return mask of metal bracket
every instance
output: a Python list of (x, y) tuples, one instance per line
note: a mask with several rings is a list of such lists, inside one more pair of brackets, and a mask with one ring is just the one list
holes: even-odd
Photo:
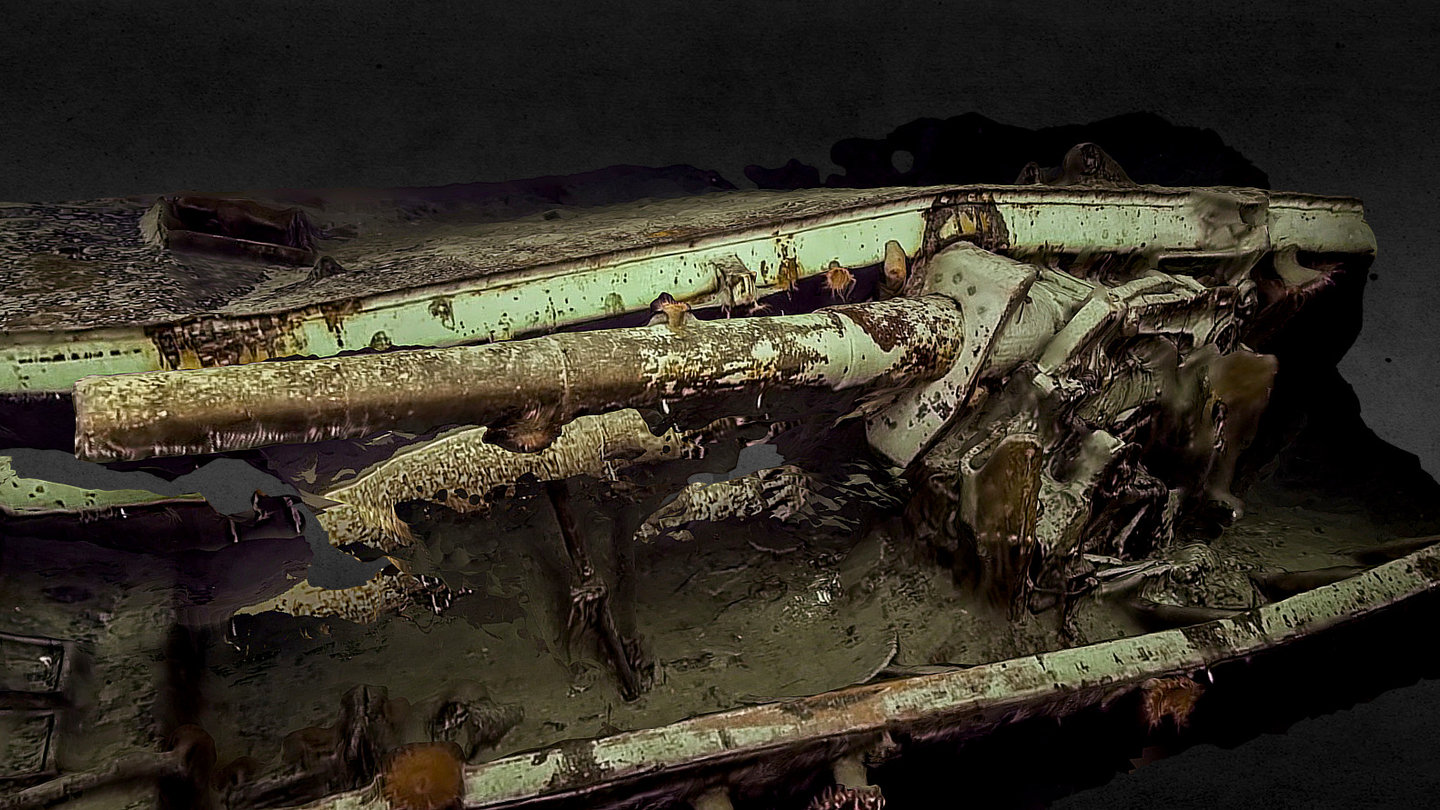
[(1037, 279), (1037, 268), (995, 254), (967, 242), (957, 242), (934, 256), (926, 268), (923, 293), (941, 293), (955, 300), (962, 312), (964, 336), (962, 353), (944, 377), (925, 384), (913, 386), (901, 393), (889, 408), (871, 417), (866, 429), (870, 444), (897, 466), (906, 467), (932, 445), (935, 439), (961, 414), (990, 355), (996, 337)]

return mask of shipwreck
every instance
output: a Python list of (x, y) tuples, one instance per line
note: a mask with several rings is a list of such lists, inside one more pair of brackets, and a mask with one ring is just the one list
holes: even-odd
[[(1377, 248), (1358, 200), (1242, 188), (1139, 186), (1096, 146), (1082, 143), (1056, 169), (1029, 168), (1014, 185), (704, 193), (596, 207), (531, 207), (454, 189), (174, 196), (0, 206), (0, 679), (0, 808), (171, 807), (426, 810), (544, 806), (875, 808), (886, 802), (877, 771), (930, 741), (978, 736), (1019, 719), (1133, 701), (1145, 723), (1181, 725), (1205, 696), (1210, 671), (1431, 592), (1440, 580), (1437, 519), (1353, 497), (1306, 497), (1302, 480), (1324, 384), (1358, 328), (1359, 295)], [(261, 480), (234, 504), (224, 482)], [(70, 477), (32, 472), (41, 459), (75, 472)]]

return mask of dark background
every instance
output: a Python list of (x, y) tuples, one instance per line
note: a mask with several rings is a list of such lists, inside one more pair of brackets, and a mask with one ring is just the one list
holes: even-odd
[[(1427, 471), (1440, 472), (1440, 431), (1431, 420), (1440, 391), (1440, 295), (1431, 274), (1440, 171), (1434, 132), (1440, 9), (1428, 2), (1178, 3), (706, 2), (377, 3), (373, 2), (12, 2), (0, 5), (0, 200), (49, 200), (181, 190), (421, 185), (567, 174), (618, 164), (699, 166), (744, 187), (746, 165), (780, 166), (793, 157), (831, 173), (829, 149), (844, 137), (879, 138), (912, 119), (976, 112), (1006, 124), (1033, 127), (1084, 123), (1135, 111), (1152, 111), (1176, 124), (1209, 128), (1268, 174), (1274, 189), (1360, 196), (1380, 245), (1360, 339), (1340, 368), (1359, 394), (1365, 419), (1384, 439), (1418, 454)], [(1228, 751), (1202, 746), (1071, 798), (1065, 807), (1428, 806), (1440, 781), (1433, 768), (1440, 688), (1428, 680), (1352, 710), (1310, 721)]]

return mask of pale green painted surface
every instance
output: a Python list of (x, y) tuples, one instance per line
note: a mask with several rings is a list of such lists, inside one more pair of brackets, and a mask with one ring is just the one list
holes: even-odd
[(57, 512), (71, 512), (137, 506), (160, 502), (190, 501), (204, 503), (204, 497), (198, 494), (176, 495), (162, 495), (143, 490), (101, 490), (87, 489), (44, 480), (21, 478), (12, 468), (10, 456), (0, 456), (0, 512), (8, 512), (19, 516)]
[[(304, 315), (278, 354), (325, 356), (373, 345), (446, 346), (510, 338), (643, 309), (662, 291), (696, 303), (711, 301), (716, 289), (716, 264), (737, 259), (756, 275), (761, 294), (775, 291), (780, 262), (793, 256), (801, 278), (824, 272), (832, 260), (850, 268), (880, 263), (885, 242), (893, 240), (914, 256), (923, 235), (923, 213), (945, 188), (931, 196), (700, 239), (687, 245), (672, 244), (539, 268), (524, 268), (479, 280), (365, 299), (332, 329), (321, 314)], [(1157, 255), (1222, 250), (1243, 252), (1285, 247), (1352, 253), (1374, 252), (1374, 238), (1355, 201), (1294, 195), (1271, 195), (1267, 220), (1230, 245), (1206, 229), (1195, 199), (1216, 199), (1215, 193), (1149, 189), (1103, 193), (1016, 187), (987, 188), (1010, 231), (1011, 251), (1018, 255), (1042, 250), (1143, 250)], [(0, 337), (0, 391), (65, 391), (83, 376), (161, 370), (165, 362), (141, 329), (116, 329), (103, 332), (20, 333)], [(1240, 198), (1265, 200), (1264, 193), (1246, 190)]]
[[(583, 743), (580, 749), (555, 748), (512, 756), (466, 769), (466, 808), (501, 807), (526, 798), (563, 794), (605, 782), (711, 762), (735, 761), (838, 736), (866, 736), (915, 723), (1031, 709), (1059, 700), (1073, 709), (1133, 688), (1149, 678), (1198, 671), (1321, 631), (1436, 588), (1440, 569), (1440, 546), (1432, 546), (1347, 580), (1218, 621), (994, 663), (958, 671), (863, 686), (783, 704), (774, 703), (689, 719), (669, 726), (624, 733)], [(308, 804), (309, 810), (385, 810), (385, 804), (371, 788)]]

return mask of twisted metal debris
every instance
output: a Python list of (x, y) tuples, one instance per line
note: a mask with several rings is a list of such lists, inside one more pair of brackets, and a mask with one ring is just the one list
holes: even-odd
[[(619, 732), (612, 726), (594, 738), (556, 745), (467, 765), (447, 746), (440, 799), (481, 808), (586, 796), (644, 779), (696, 779), (710, 808), (728, 806), (726, 785), (765, 782), (752, 763), (779, 755), (833, 762), (836, 787), (815, 798), (813, 808), (883, 807), (860, 757), (896, 734), (908, 744), (934, 733), (977, 733), (1018, 716), (1067, 712), (1139, 688), (1148, 722), (1183, 724), (1201, 693), (1193, 676), (1211, 664), (1282, 643), (1434, 588), (1440, 576), (1433, 548), (1367, 571), (1356, 566), (1256, 575), (1206, 545), (1176, 543), (1183, 516), (1232, 523), (1245, 513), (1232, 487), (1237, 461), (1268, 405), (1280, 362), (1266, 347), (1288, 316), (1373, 256), (1374, 243), (1356, 202), (1249, 190), (1142, 189), (1093, 146), (1076, 150), (1056, 172), (1026, 169), (1044, 188), (970, 188), (800, 195), (785, 201), (730, 197), (689, 226), (659, 228), (643, 211), (593, 217), (620, 227), (573, 234), (522, 223), (495, 232), (532, 234), (535, 244), (498, 249), (487, 234), (459, 243), (432, 234), (371, 261), (299, 210), (198, 199), (155, 206), (150, 229), (115, 242), (128, 262), (141, 251), (237, 249), (291, 262), (289, 270), (238, 268), (212, 310), (131, 301), (96, 314), (114, 334), (100, 335), (64, 314), (86, 296), (117, 304), (90, 288), (37, 320), (0, 305), (11, 326), (49, 331), (0, 338), (0, 391), (75, 390), (77, 455), (101, 461), (201, 454), (400, 431), (442, 431), (311, 497), (331, 543), (395, 553), (418, 541), (396, 508), (415, 500), (480, 514), (528, 481), (544, 482), (569, 564), (570, 625), (592, 630), (627, 699), (657, 699), (638, 615), (624, 636), (610, 608), (625, 601), (602, 559), (623, 570), (630, 540), (702, 535), (702, 524), (771, 520), (802, 537), (793, 549), (754, 546), (763, 560), (798, 560), (824, 612), (889, 613), (863, 563), (842, 571), (819, 545), (855, 529), (851, 502), (902, 515), (875, 554), (917, 539), (1021, 622), (1058, 607), (1061, 648), (1076, 603), (1109, 604), (1185, 628), (966, 667), (901, 665), (899, 629), (861, 686), (736, 709)], [(647, 516), (632, 503), (603, 553), (592, 557), (585, 507), (636, 492), (623, 481), (638, 468), (697, 457), (722, 412), (770, 422), (813, 411), (815, 403), (837, 404), (861, 442), (714, 483), (689, 485)], [(328, 590), (305, 583), (238, 612), (338, 618), (362, 624), (415, 605), (439, 612), (474, 593), (395, 564), (354, 588)], [(316, 808), (353, 810), (430, 796), (391, 771), (369, 786), (385, 748), (418, 774), (429, 773), (410, 742), (340, 734), (370, 721), (354, 713), (324, 735), (325, 753), (347, 779), (313, 784)], [(308, 776), (303, 770), (226, 794), (272, 806)], [(763, 624), (777, 634), (801, 612), (766, 581), (750, 590), (781, 605)], [(707, 528), (712, 546), (648, 547), (647, 553), (700, 561), (731, 538)], [(214, 234), (186, 219), (194, 206), (223, 215)], [(94, 227), (110, 228), (128, 207), (100, 205)], [(600, 493), (571, 491), (564, 482), (579, 475), (601, 479)], [(55, 490), (76, 505), (93, 506), (95, 493)], [(637, 408), (661, 413), (668, 426), (657, 435)], [(447, 720), (426, 730), (433, 741), (459, 728)], [(388, 717), (386, 702), (362, 700), (375, 719)], [(815, 310), (819, 300), (881, 299)], [(1302, 594), (1264, 605), (1263, 590)], [(533, 336), (574, 325), (612, 327)], [(167, 253), (160, 268), (193, 268)], [(379, 637), (384, 625), (347, 629)], [(960, 609), (953, 625), (981, 621)], [(527, 631), (521, 647), (547, 647)], [(361, 346), (375, 354), (336, 357)]]

